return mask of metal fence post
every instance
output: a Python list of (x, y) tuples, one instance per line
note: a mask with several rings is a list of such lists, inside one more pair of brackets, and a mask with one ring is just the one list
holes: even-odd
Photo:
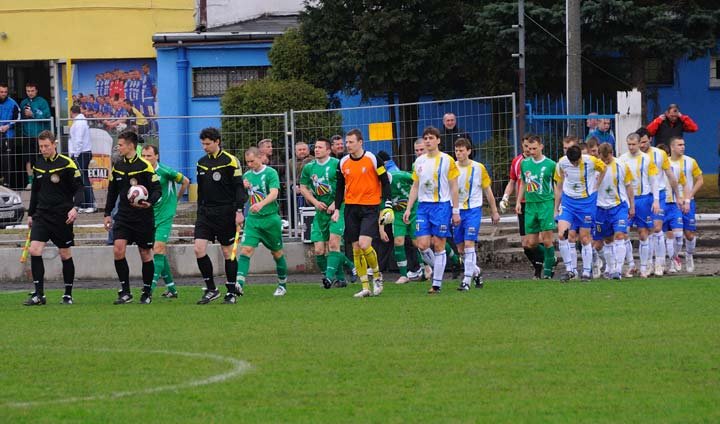
[[(514, 156), (512, 157), (517, 157), (518, 153), (518, 149), (519, 141), (523, 135), (518, 135), (518, 117), (516, 113), (516, 93), (512, 92), (512, 114), (513, 124)], [(524, 120), (524, 112), (522, 117)]]
[[(288, 186), (286, 192), (286, 199), (288, 210), (288, 218), (290, 221), (290, 229), (289, 233), (294, 236), (296, 235), (297, 227), (297, 211), (298, 207), (292, 203), (293, 198), (296, 198), (295, 189), (297, 179), (296, 172), (296, 167), (294, 166), (295, 158), (294, 149), (291, 156), (290, 149), (292, 148), (291, 143), (292, 132), (288, 132), (288, 112), (285, 112), (283, 116), (284, 126), (285, 150), (287, 175), (291, 175), (291, 179), (287, 182)], [(289, 157), (293, 158), (292, 165)]]

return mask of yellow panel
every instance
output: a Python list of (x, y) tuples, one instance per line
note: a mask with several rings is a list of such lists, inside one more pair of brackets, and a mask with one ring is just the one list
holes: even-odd
[(98, 59), (148, 58), (157, 56), (152, 44), (152, 35), (159, 32), (185, 32), (194, 30), (194, 0), (65, 0), (61, 2), (54, 0), (35, 0), (31, 2), (4, 1), (0, 3), (0, 31), (7, 33), (7, 38), (0, 40), (1, 60)]
[(393, 140), (393, 128), (391, 122), (384, 122), (380, 123), (375, 123), (369, 124), (369, 141), (380, 141)]

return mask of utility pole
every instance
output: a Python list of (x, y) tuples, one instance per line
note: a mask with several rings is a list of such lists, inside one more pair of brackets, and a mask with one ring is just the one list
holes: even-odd
[[(567, 113), (570, 115), (577, 115), (582, 114), (582, 84), (581, 51), (581, 31), (580, 0), (566, 0), (566, 85)], [(578, 120), (568, 120), (567, 135), (581, 136), (578, 126)]]
[(511, 56), (518, 58), (518, 102), (517, 125), (517, 131), (516, 140), (520, 141), (525, 133), (525, 118), (526, 88), (525, 65), (525, 36), (524, 13), (524, 0), (518, 0), (518, 24), (513, 26), (518, 32), (518, 53)]

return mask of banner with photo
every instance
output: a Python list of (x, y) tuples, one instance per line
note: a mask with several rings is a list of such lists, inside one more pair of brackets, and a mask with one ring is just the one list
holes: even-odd
[[(145, 59), (103, 60), (72, 62), (71, 71), (72, 88), (68, 87), (66, 64), (59, 64), (58, 74), (61, 80), (60, 91), (60, 117), (69, 117), (68, 103), (79, 106), (82, 114), (86, 117), (91, 128), (91, 137), (93, 157), (89, 167), (90, 178), (95, 189), (103, 189), (107, 187), (107, 178), (112, 162), (112, 155), (116, 147), (117, 135), (125, 130), (132, 130), (138, 133), (143, 141), (150, 144), (157, 144), (157, 121), (151, 118), (157, 116), (157, 65), (154, 59)], [(69, 134), (69, 129), (64, 127), (63, 134)]]

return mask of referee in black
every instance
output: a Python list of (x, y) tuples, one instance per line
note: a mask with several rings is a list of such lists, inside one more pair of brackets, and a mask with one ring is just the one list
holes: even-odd
[(223, 303), (234, 304), (243, 293), (241, 287), (237, 283), (237, 259), (230, 260), (232, 247), (237, 227), (242, 225), (244, 221), (243, 207), (247, 199), (247, 194), (243, 184), (242, 170), (238, 159), (223, 149), (221, 143), (221, 136), (218, 129), (210, 127), (202, 130), (199, 136), (205, 155), (197, 161), (197, 203), (198, 207), (194, 233), (194, 249), (199, 269), (205, 283), (204, 293), (197, 304), (206, 304), (220, 297), (220, 293), (215, 284), (213, 276), (213, 264), (207, 253), (208, 243), (216, 240), (220, 243), (225, 261), (226, 283), (227, 293)]
[(49, 239), (58, 247), (62, 263), (65, 292), (62, 298), (62, 304), (73, 304), (72, 292), (75, 270), (70, 248), (74, 243), (73, 224), (79, 211), (73, 205), (82, 203), (84, 197), (82, 179), (81, 175), (74, 161), (66, 156), (58, 154), (55, 134), (46, 130), (38, 134), (38, 144), (42, 159), (37, 160), (33, 168), (34, 176), (28, 213), (28, 226), (31, 230), (29, 253), (31, 257), (31, 269), (35, 290), (23, 304), (27, 306), (43, 305), (47, 303), (44, 293), (44, 266), (42, 253)]
[[(133, 298), (130, 290), (129, 277), (129, 268), (126, 258), (126, 249), (128, 244), (137, 243), (142, 264), (143, 287), (140, 304), (148, 304), (152, 303), (151, 288), (154, 271), (153, 252), (154, 236), (155, 232), (154, 217), (152, 206), (160, 199), (162, 194), (159, 180), (152, 165), (137, 154), (138, 135), (134, 132), (125, 130), (118, 137), (118, 152), (123, 158), (113, 166), (110, 177), (105, 209), (104, 226), (108, 231), (112, 228), (114, 236), (114, 255), (116, 272), (122, 287), (114, 304), (124, 304), (132, 302)], [(143, 185), (148, 190), (148, 199), (132, 205), (127, 196), (130, 186)], [(119, 196), (118, 211), (113, 220), (110, 214)]]

